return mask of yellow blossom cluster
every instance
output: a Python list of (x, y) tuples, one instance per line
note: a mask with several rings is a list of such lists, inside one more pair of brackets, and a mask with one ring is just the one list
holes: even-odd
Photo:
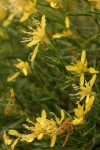
[[(70, 132), (72, 130), (72, 126), (70, 121), (68, 117), (64, 123), (63, 120), (64, 122), (64, 117), (65, 115), (64, 110), (61, 110), (61, 118), (58, 118), (53, 112), (52, 114), (54, 115), (54, 119), (47, 119), (46, 116), (47, 118), (46, 112), (47, 111), (43, 110), (42, 111), (41, 117), (36, 118), (36, 122), (34, 122), (27, 118), (26, 122), (27, 121), (30, 125), (31, 123), (31, 126), (25, 125), (27, 124), (23, 124), (24, 128), (28, 130), (31, 133), (27, 134), (22, 134), (18, 132), (15, 130), (9, 130), (7, 133), (4, 131), (3, 137), (6, 144), (10, 146), (12, 150), (14, 150), (14, 148), (18, 142), (18, 141), (22, 141), (31, 142), (35, 140), (35, 139), (40, 140), (44, 137), (48, 137), (47, 138), (51, 139), (50, 147), (53, 147), (55, 144), (57, 135), (63, 134), (65, 131)], [(15, 139), (12, 139), (11, 136), (15, 136)]]
[(70, 65), (66, 66), (66, 68), (67, 70), (72, 72), (77, 75), (80, 76), (80, 86), (83, 86), (84, 82), (84, 75), (87, 71), (88, 72), (92, 74), (95, 74), (99, 72), (93, 68), (92, 67), (88, 68), (88, 63), (86, 58), (86, 54), (85, 50), (83, 50), (81, 55), (81, 59), (80, 60), (76, 60), (75, 58), (75, 62), (77, 63), (72, 63), (72, 65)]
[(30, 47), (35, 46), (35, 47), (31, 55), (30, 61), (34, 61), (35, 58), (37, 54), (38, 50), (40, 44), (50, 44), (50, 41), (49, 41), (47, 36), (46, 35), (45, 31), (46, 23), (45, 15), (43, 15), (41, 19), (41, 22), (38, 21), (34, 19), (35, 20), (33, 20), (36, 26), (36, 29), (34, 29), (31, 27), (28, 28), (32, 31), (29, 32), (25, 31), (21, 31), (24, 32), (26, 34), (31, 35), (31, 37), (27, 38), (23, 38), (23, 41), (21, 42), (27, 42), (27, 44), (28, 42), (27, 47)]
[(9, 25), (12, 21), (14, 17), (20, 18), (20, 22), (22, 22), (28, 19), (32, 14), (37, 13), (36, 5), (37, 1), (37, 0), (32, 1), (34, 0), (7, 0), (6, 5), (5, 7), (5, 3), (4, 6), (5, 8), (6, 6), (6, 12), (7, 10), (9, 14), (6, 20), (4, 20), (3, 25), (5, 27)]
[[(99, 72), (92, 67), (88, 67), (88, 63), (86, 58), (86, 54), (85, 50), (83, 50), (81, 56), (81, 60), (76, 60), (75, 58), (75, 62), (70, 65), (66, 66), (66, 69), (71, 72), (75, 74), (79, 77), (79, 86), (76, 86), (77, 93), (75, 94), (78, 100), (76, 103), (78, 107), (74, 109), (74, 115), (73, 119), (71, 118), (67, 118), (66, 119), (64, 110), (61, 110), (61, 118), (58, 118), (54, 113), (50, 113), (54, 115), (51, 119), (47, 119), (47, 115), (45, 110), (42, 110), (41, 117), (37, 117), (35, 121), (34, 122), (27, 118), (26, 122), (30, 125), (24, 124), (23, 123), (23, 127), (30, 133), (19, 133), (18, 131), (14, 130), (13, 129), (8, 131), (9, 132), (4, 131), (3, 137), (6, 144), (11, 147), (11, 150), (15, 150), (14, 149), (16, 145), (19, 141), (32, 142), (37, 139), (38, 140), (40, 140), (45, 137), (51, 140), (50, 147), (52, 147), (55, 145), (58, 134), (59, 135), (65, 134), (67, 131), (67, 135), (64, 142), (62, 146), (64, 147), (66, 143), (67, 142), (71, 131), (75, 129), (73, 128), (77, 125), (83, 124), (85, 121), (85, 115), (90, 111), (95, 99), (95, 93), (92, 89), (94, 84), (96, 80), (96, 74)], [(40, 44), (50, 44), (47, 36), (45, 31), (46, 23), (45, 15), (43, 15), (41, 19), (41, 23), (34, 19), (35, 20), (33, 20), (36, 26), (36, 30), (31, 27), (28, 28), (32, 31), (26, 32), (28, 31), (22, 31), (26, 34), (30, 35), (32, 37), (28, 37), (24, 38), (22, 42), (28, 42), (27, 47), (30, 47), (35, 46), (34, 50), (32, 53), (30, 61), (34, 61), (35, 58), (37, 54)], [(10, 14), (3, 24), (5, 26), (9, 25), (12, 20), (16, 15), (20, 18), (20, 22), (27, 20), (32, 13), (37, 12), (36, 5), (37, 0), (32, 1), (30, 0), (7, 0), (10, 5), (9, 9), (10, 13)], [(7, 79), (8, 83), (9, 82), (13, 80), (22, 73), (26, 76), (31, 72), (28, 61), (27, 63), (19, 59), (18, 60), (18, 64), (13, 65), (18, 71), (10, 75)], [(65, 19), (65, 25), (66, 29), (62, 33), (58, 33), (53, 35), (53, 38), (60, 38), (64, 37), (73, 36), (73, 34), (70, 30), (70, 22), (68, 16)], [(57, 8), (59, 7), (57, 2), (60, 2), (56, 0), (48, 0), (48, 1), (53, 8)], [(93, 75), (90, 81), (86, 81), (85, 78), (85, 73), (89, 73)], [(12, 89), (11, 94), (14, 98), (14, 93)], [(0, 8), (3, 12), (3, 9), (0, 5)]]
[(99, 9), (100, 9), (100, 0), (87, 0), (94, 3), (94, 8)]
[[(31, 142), (35, 140), (35, 139), (40, 140), (45, 137), (46, 137), (52, 140), (51, 141), (50, 147), (52, 147), (54, 146), (58, 135), (65, 134), (66, 131), (67, 133), (67, 135), (63, 144), (62, 146), (63, 148), (68, 140), (70, 133), (74, 128), (74, 126), (82, 124), (85, 122), (85, 115), (90, 111), (92, 106), (94, 102), (95, 96), (94, 91), (93, 93), (92, 88), (95, 82), (96, 78), (96, 74), (94, 74), (92, 78), (89, 82), (85, 81), (83, 77), (83, 80), (80, 75), (80, 81), (81, 83), (79, 88), (78, 89), (78, 93), (75, 95), (78, 96), (80, 99), (81, 100), (76, 102), (76, 103), (78, 107), (74, 109), (74, 113), (75, 113), (74, 119), (70, 118), (65, 118), (65, 114), (64, 110), (61, 110), (61, 118), (59, 118), (53, 113), (52, 113), (55, 119), (51, 118), (52, 119), (47, 119), (47, 115), (45, 110), (42, 110), (42, 112), (41, 117), (36, 118), (36, 121), (34, 122), (27, 118), (26, 122), (32, 125), (30, 126), (23, 124), (24, 128), (28, 130), (31, 133), (27, 134), (22, 134), (15, 130), (10, 130), (7, 132), (4, 131), (3, 137), (6, 144), (10, 146), (12, 150), (14, 150), (14, 148), (18, 142), (18, 141), (22, 141)], [(79, 75), (83, 74), (84, 77), (84, 73), (88, 71), (91, 73), (99, 73), (93, 68), (87, 68), (87, 63), (85, 51), (82, 51), (81, 61), (77, 61), (77, 64), (72, 66), (67, 66), (66, 68), (69, 70), (79, 74)], [(14, 65), (17, 68), (26, 75), (27, 75), (27, 71), (28, 65), (26, 62), (20, 61), (19, 63)], [(84, 100), (83, 104), (80, 104), (80, 101), (83, 100), (84, 98)], [(10, 81), (15, 77), (13, 77), (7, 79)], [(11, 138), (13, 135), (15, 138), (16, 139)], [(20, 73), (19, 71), (18, 73)]]
[(57, 33), (52, 36), (54, 39), (60, 38), (67, 37), (75, 38), (75, 36), (70, 29), (70, 21), (68, 16), (66, 16), (65, 19), (65, 29), (61, 32), (63, 33)]
[(9, 76), (8, 75), (7, 82), (10, 82), (17, 78), (18, 75), (19, 77), (20, 73), (23, 73), (26, 77), (30, 71), (29, 65), (28, 62), (25, 62), (19, 59), (16, 60), (18, 60), (18, 64), (14, 64), (13, 66), (17, 68), (19, 71), (18, 71), (14, 73)]
[[(80, 76), (80, 83), (79, 87), (75, 85), (74, 88), (75, 86), (75, 88), (78, 92), (75, 94), (79, 100), (79, 101), (76, 102), (76, 103), (78, 106), (79, 107), (74, 109), (75, 116), (76, 116), (72, 122), (73, 125), (78, 125), (84, 123), (85, 116), (91, 108), (93, 104), (95, 97), (95, 92), (92, 91), (92, 88), (96, 80), (96, 73), (99, 73), (99, 71), (98, 71), (93, 68), (92, 67), (88, 68), (88, 63), (86, 58), (86, 54), (85, 50), (82, 51), (81, 60), (78, 60), (74, 59), (76, 60), (76, 64), (73, 64), (69, 66), (66, 66), (66, 68), (67, 70), (72, 72), (77, 75)], [(85, 76), (83, 75), (87, 72), (88, 72), (92, 74), (93, 74), (93, 75), (92, 79), (88, 82), (85, 80)], [(80, 100), (81, 101), (84, 100), (83, 104), (80, 104)]]
[[(20, 133), (15, 130), (10, 130), (7, 132), (4, 131), (3, 137), (6, 144), (10, 146), (12, 150), (14, 150), (14, 148), (18, 142), (19, 141), (33, 142), (35, 139), (40, 140), (45, 137), (51, 139), (50, 147), (54, 146), (58, 135), (61, 135), (66, 133), (67, 131), (67, 135), (62, 146), (63, 147), (65, 146), (66, 142), (67, 142), (71, 131), (75, 129), (73, 128), (77, 125), (83, 124), (85, 121), (85, 115), (90, 111), (95, 99), (95, 92), (93, 92), (92, 88), (96, 80), (96, 73), (98, 73), (98, 71), (91, 67), (89, 69), (88, 64), (86, 57), (86, 53), (84, 49), (81, 54), (81, 58), (82, 59), (78, 60), (75, 59), (76, 63), (71, 64), (73, 65), (66, 66), (66, 69), (79, 76), (80, 78), (79, 82), (79, 86), (74, 87), (79, 91), (75, 94), (79, 100), (76, 102), (77, 106), (78, 107), (74, 109), (74, 118), (67, 118), (66, 119), (64, 110), (61, 110), (61, 118), (59, 118), (53, 113), (52, 113), (55, 119), (51, 118), (52, 119), (47, 119), (47, 115), (45, 110), (42, 110), (42, 112), (41, 117), (36, 118), (36, 121), (34, 122), (27, 118), (27, 123), (32, 125), (29, 126), (25, 124), (23, 124), (24, 128), (28, 130), (30, 132), (26, 134), (22, 133)], [(23, 31), (23, 32), (33, 36), (29, 38), (24, 38), (24, 42), (28, 42), (27, 47), (31, 47), (35, 45), (35, 48), (31, 57), (32, 62), (35, 58), (38, 51), (38, 48), (41, 43), (45, 43), (47, 42), (47, 38), (45, 32), (46, 20), (45, 22), (45, 17), (43, 14), (41, 21), (41, 23), (34, 20), (36, 24), (37, 28), (35, 30), (30, 27), (31, 31), (33, 32), (30, 32)], [(7, 80), (9, 82), (15, 79), (21, 73), (22, 73), (26, 76), (31, 72), (30, 69), (28, 62), (25, 62), (19, 59), (18, 60), (18, 64), (14, 64), (14, 68), (15, 66), (18, 70), (18, 71), (8, 77)], [(93, 76), (90, 81), (87, 82), (85, 79), (85, 73), (88, 73), (86, 72), (93, 74)], [(67, 17), (66, 20), (66, 27), (69, 28), (69, 21)], [(79, 102), (82, 101), (82, 103)], [(15, 137), (14, 139), (12, 138)]]

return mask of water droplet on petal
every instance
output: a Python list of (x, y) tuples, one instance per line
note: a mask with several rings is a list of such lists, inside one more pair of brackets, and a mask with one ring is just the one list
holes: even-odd
[(28, 60), (31, 61), (32, 56), (33, 52), (31, 52), (28, 57)]

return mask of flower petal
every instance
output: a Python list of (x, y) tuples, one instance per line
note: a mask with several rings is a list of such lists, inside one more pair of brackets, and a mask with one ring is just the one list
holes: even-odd
[(20, 72), (15, 72), (17, 73), (14, 73), (9, 76), (8, 75), (7, 82), (10, 82), (18, 77), (16, 76), (19, 76)]
[(91, 67), (90, 69), (89, 67), (89, 72), (92, 73), (98, 73), (100, 72)]
[(84, 64), (86, 56), (86, 54), (85, 50), (83, 50), (81, 56), (81, 62)]
[(56, 135), (54, 135), (51, 140), (50, 148), (51, 146), (52, 148), (55, 144), (56, 140)]
[(12, 141), (7, 135), (5, 131), (4, 130), (3, 137), (5, 144), (10, 145)]
[(84, 74), (82, 73), (80, 77), (80, 86), (83, 86), (84, 82)]

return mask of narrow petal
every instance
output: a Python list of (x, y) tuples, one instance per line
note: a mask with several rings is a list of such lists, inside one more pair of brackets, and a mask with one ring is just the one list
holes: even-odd
[(38, 140), (39, 140), (43, 138), (43, 133), (41, 133), (40, 135), (39, 133)]
[(26, 68), (23, 68), (22, 71), (25, 76), (27, 76), (28, 73)]
[(78, 118), (74, 119), (71, 123), (74, 125), (78, 125), (83, 123), (83, 116), (82, 118)]
[(21, 141), (32, 142), (36, 137), (34, 133), (26, 135), (23, 135), (21, 139), (20, 138)]
[(6, 27), (9, 25), (15, 16), (14, 12), (13, 14), (10, 14), (7, 19), (3, 22), (3, 26)]
[(78, 104), (78, 108), (75, 108), (74, 111), (75, 115), (79, 118), (83, 117), (84, 115), (84, 105), (80, 106), (82, 105)]
[(18, 75), (19, 77), (20, 72), (15, 72), (17, 73), (14, 73), (9, 76), (8, 75), (7, 82), (10, 82), (17, 78)]
[(39, 43), (35, 48), (33, 52), (31, 57), (31, 61), (35, 61), (34, 60), (37, 54), (39, 45)]
[(10, 145), (12, 141), (7, 135), (5, 131), (4, 130), (3, 137), (5, 144)]
[(34, 39), (26, 45), (28, 46), (26, 47), (32, 47), (34, 45), (38, 44), (40, 40), (39, 39), (35, 40)]
[(98, 71), (91, 67), (90, 69), (89, 67), (89, 72), (91, 73), (95, 73), (93, 74), (98, 73), (100, 72)]
[(22, 135), (20, 133), (15, 130), (9, 130), (8, 133), (9, 135), (13, 135), (17, 137), (20, 137)]
[(66, 66), (66, 69), (69, 71), (76, 71), (76, 67), (74, 66)]
[(55, 145), (56, 139), (56, 135), (52, 137), (50, 147), (53, 147)]
[(46, 114), (45, 110), (42, 110), (41, 119), (40, 117), (36, 118), (37, 122), (41, 124), (41, 125), (45, 125), (44, 124), (46, 118)]
[(24, 12), (23, 16), (20, 18), (20, 22), (23, 22), (29, 18), (30, 14), (31, 13), (25, 12)]
[(69, 28), (70, 27), (70, 23), (68, 15), (65, 19), (65, 24), (66, 28)]
[(84, 82), (84, 74), (81, 74), (80, 79), (80, 86), (83, 86)]
[(61, 109), (61, 118), (60, 122), (61, 124), (64, 119), (65, 114), (63, 109)]
[(46, 24), (46, 22), (45, 15), (43, 15), (41, 21), (41, 25), (44, 31)]
[(94, 96), (91, 96), (89, 99), (89, 95), (86, 99), (85, 106), (86, 104), (85, 108), (86, 106), (85, 110), (86, 109), (85, 113), (88, 113), (86, 112), (90, 111), (91, 108), (93, 104), (94, 100)]
[(86, 56), (86, 53), (84, 49), (82, 52), (81, 58), (81, 62), (84, 64)]
[(15, 147), (19, 140), (19, 138), (18, 138), (15, 140), (14, 141), (11, 145), (11, 149), (14, 150)]
[(52, 36), (55, 40), (55, 38), (59, 38), (63, 37), (63, 34), (61, 33), (57, 33)]
[(96, 80), (96, 75), (93, 75), (92, 79), (89, 81), (91, 88)]

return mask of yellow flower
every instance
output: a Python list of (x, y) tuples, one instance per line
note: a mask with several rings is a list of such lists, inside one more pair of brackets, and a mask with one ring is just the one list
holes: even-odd
[(57, 38), (68, 37), (74, 37), (75, 38), (73, 33), (71, 32), (69, 28), (70, 28), (70, 22), (68, 16), (66, 16), (65, 20), (65, 24), (66, 30), (62, 30), (64, 31), (61, 33), (57, 33), (52, 36), (55, 40)]
[(16, 72), (8, 76), (7, 81), (8, 82), (10, 82), (17, 78), (20, 74), (20, 72)]
[[(25, 124), (24, 123), (24, 127), (28, 130), (29, 130), (34, 134), (30, 134), (33, 136), (30, 136), (30, 139), (31, 141), (35, 139), (36, 138), (39, 140), (43, 138), (44, 135), (48, 135), (47, 136), (51, 135), (53, 131), (56, 127), (56, 122), (55, 121), (51, 119), (52, 120), (46, 119), (46, 114), (45, 110), (42, 110), (42, 112), (41, 117), (36, 118), (36, 123), (35, 123), (28, 119), (26, 121), (32, 124), (32, 126), (30, 126), (30, 127)], [(25, 137), (24, 137), (20, 140), (25, 140)]]
[(65, 113), (63, 109), (61, 109), (61, 119), (59, 118), (52, 112), (50, 113), (53, 114), (55, 116), (55, 120), (58, 125), (61, 124), (64, 119)]
[(41, 21), (41, 23), (40, 23), (35, 20), (34, 21), (37, 27), (35, 30), (30, 27), (30, 30), (31, 28), (32, 32), (23, 31), (23, 32), (32, 36), (33, 37), (27, 38), (23, 38), (23, 42), (29, 42), (27, 45), (27, 47), (33, 47), (31, 46), (36, 45), (42, 42), (45, 42), (46, 38), (45, 32), (45, 28), (46, 24), (45, 15), (43, 15)]
[(37, 12), (36, 6), (37, 0), (32, 0), (34, 1), (29, 1), (26, 3), (25, 1), (26, 5), (23, 6), (23, 14), (21, 18), (20, 17), (20, 22), (22, 22), (28, 19), (31, 14), (32, 16), (32, 14)]
[(100, 0), (87, 0), (94, 3), (94, 8), (99, 9), (100, 9)]
[(26, 77), (28, 74), (29, 65), (28, 62), (21, 61), (20, 59), (17, 59), (19, 63), (18, 64), (14, 64), (14, 66), (22, 72), (23, 72), (23, 73)]
[(51, 137), (51, 142), (50, 147), (53, 147), (55, 144), (57, 137), (58, 134), (56, 132), (59, 128), (59, 127), (62, 123), (64, 119), (65, 114), (63, 109), (61, 109), (61, 118), (58, 118), (55, 114), (51, 112), (51, 115), (52, 113), (55, 117), (55, 121), (52, 119), (55, 125), (52, 130), (51, 135), (52, 139)]
[(12, 141), (7, 135), (5, 131), (4, 130), (3, 137), (5, 144), (9, 145), (13, 142)]
[(75, 108), (74, 111), (76, 117), (75, 118), (71, 123), (74, 125), (78, 125), (84, 123), (84, 118), (87, 113), (88, 112), (89, 112), (93, 104), (94, 100), (94, 96), (89, 96), (89, 94), (86, 98), (85, 103), (85, 107), (84, 104), (81, 106), (78, 101), (77, 105), (78, 103), (78, 108)]
[(80, 76), (80, 85), (81, 87), (84, 83), (84, 73), (87, 72), (94, 73), (98, 73), (98, 71), (97, 71), (93, 68), (92, 67), (90, 68), (87, 67), (88, 63), (87, 64), (86, 54), (85, 50), (83, 50), (81, 56), (81, 60), (76, 60), (76, 64), (72, 64), (71, 66), (66, 66), (66, 68), (67, 70), (75, 73)]
[(0, 2), (0, 20), (1, 22), (4, 18), (5, 20), (5, 18), (7, 14), (7, 12), (4, 8), (4, 6), (2, 2)]
[(71, 123), (74, 125), (78, 125), (83, 123), (84, 121), (84, 105), (81, 106), (78, 102), (78, 108), (75, 108), (74, 111), (76, 117)]
[(36, 5), (37, 0), (31, 1), (32, 0), (25, 1), (27, 0), (16, 0), (18, 1), (13, 0), (9, 0), (8, 5), (8, 9), (9, 7), (8, 11), (9, 9), (10, 14), (6, 20), (4, 21), (3, 26), (8, 26), (11, 22), (15, 16), (18, 17), (20, 17), (20, 22), (22, 22), (28, 19), (31, 14), (32, 16), (32, 14), (37, 12)]
[[(27, 118), (26, 122), (27, 121), (30, 124), (32, 125), (29, 126), (25, 124), (23, 124), (24, 128), (28, 130), (31, 133), (27, 134), (21, 134), (15, 130), (10, 130), (8, 131), (8, 135), (7, 135), (5, 131), (3, 137), (6, 144), (10, 146), (12, 150), (13, 150), (15, 146), (19, 140), (22, 141), (31, 142), (35, 139), (41, 140), (39, 139), (41, 139), (45, 136), (51, 139), (51, 143), (50, 146), (53, 147), (56, 141), (56, 138), (58, 134), (59, 136), (58, 132), (57, 134), (54, 134), (57, 130), (61, 124), (64, 119), (64, 112), (65, 111), (61, 110), (61, 119), (60, 119), (55, 116), (55, 120), (51, 119), (48, 119), (46, 118), (47, 114), (46, 116), (46, 111), (44, 110), (42, 110), (41, 117), (36, 118), (36, 122), (34, 122)], [(16, 137), (16, 139), (12, 139), (8, 136), (11, 136)], [(65, 126), (64, 124), (66, 123), (64, 123), (63, 126)]]
[(15, 150), (14, 149), (20, 138), (20, 134), (15, 130), (9, 130), (9, 133), (8, 134), (12, 135), (17, 136), (17, 139), (14, 140), (9, 138), (9, 137), (6, 133), (4, 130), (3, 137), (5, 144), (9, 145), (11, 148), (11, 150)]
[(93, 75), (92, 79), (88, 82), (86, 80), (85, 85), (79, 87), (78, 91), (79, 89), (79, 92), (75, 95), (80, 95), (80, 100), (83, 100), (85, 97), (90, 96), (94, 96), (95, 94), (92, 90), (92, 88), (94, 84), (96, 79), (96, 75)]
[(16, 59), (20, 62), (18, 64), (14, 64), (15, 67), (21, 71), (19, 71), (17, 72), (12, 74), (7, 78), (7, 82), (11, 82), (12, 80), (16, 79), (16, 77), (20, 75), (20, 74), (22, 71), (24, 75), (27, 76), (28, 74), (29, 69), (29, 65), (28, 62), (25, 62), (19, 59)]
[(47, 0), (47, 2), (49, 2), (51, 7), (54, 8), (59, 8), (61, 5), (61, 0)]
[[(46, 119), (46, 115), (47, 117), (45, 110), (42, 110), (41, 117), (36, 118), (36, 123), (35, 123), (28, 119), (26, 121), (32, 124), (32, 126), (30, 126), (30, 127), (25, 124), (24, 125), (24, 126), (26, 129), (31, 131), (32, 132), (34, 133), (32, 134), (31, 134), (29, 142), (30, 141), (31, 141), (35, 139), (36, 138), (39, 140), (43, 138), (45, 136), (49, 137), (50, 139), (51, 137), (51, 142), (50, 146), (53, 147), (56, 141), (56, 137), (57, 135), (53, 133), (58, 129), (59, 126), (57, 125), (60, 125), (64, 119), (64, 112), (65, 111), (61, 110), (61, 119), (57, 118), (55, 114), (54, 113), (55, 117), (55, 120), (51, 119)], [(26, 140), (25, 137), (25, 136), (21, 139), (22, 141)], [(27, 139), (27, 136), (26, 137)], [(27, 141), (28, 143), (28, 140)]]

